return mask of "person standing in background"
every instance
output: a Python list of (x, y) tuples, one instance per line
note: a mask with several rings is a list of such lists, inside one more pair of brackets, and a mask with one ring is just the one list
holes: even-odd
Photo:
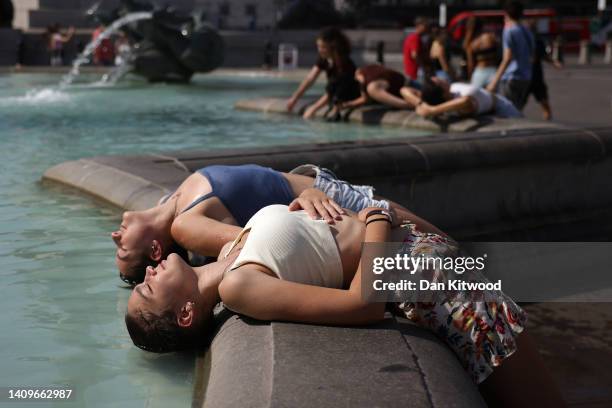
[(494, 33), (485, 31), (483, 21), (473, 16), (468, 20), (466, 34), (463, 43), (463, 47), (465, 51), (467, 63), (467, 76), (470, 80), (471, 85), (481, 88), (486, 87), (494, 77), (496, 73), (499, 60), (499, 54), (501, 54), (498, 41)]
[[(104, 38), (96, 48), (94, 52), (93, 59), (94, 64), (97, 65), (109, 66), (114, 64), (115, 58), (115, 46), (110, 38)], [(95, 41), (106, 29), (105, 25), (101, 24), (93, 31), (92, 36), (92, 41)]]
[(75, 30), (73, 26), (69, 28), (66, 34), (64, 34), (61, 32), (59, 23), (55, 23), (47, 28), (47, 42), (48, 40), (47, 46), (50, 53), (50, 64), (53, 66), (58, 66), (63, 65), (63, 56), (64, 44), (70, 41), (73, 37)]
[[(403, 53), (404, 71), (407, 76), (414, 81), (416, 81), (418, 77), (418, 72), (422, 64), (424, 52), (422, 44), (422, 36), (428, 32), (429, 28), (429, 23), (427, 19), (423, 17), (417, 17), (415, 20), (415, 31), (407, 36), (403, 45)], [(430, 50), (424, 50), (428, 52)]]
[(535, 39), (535, 50), (534, 59), (532, 67), (532, 75), (531, 82), (527, 98), (532, 94), (540, 106), (541, 106), (544, 120), (552, 120), (552, 113), (549, 101), (548, 90), (547, 84), (545, 82), (542, 62), (545, 61), (551, 64), (558, 69), (562, 68), (562, 64), (557, 60), (553, 59), (547, 52), (545, 43), (541, 36), (537, 34), (536, 19), (532, 19), (528, 21), (528, 25)]
[(451, 57), (446, 30), (442, 27), (436, 27), (432, 29), (431, 37), (432, 39), (429, 49), (428, 68), (425, 73), (427, 77), (435, 76), (444, 80), (449, 83), (453, 83), (455, 76), (454, 70), (451, 65)]
[(494, 77), (486, 88), (491, 92), (495, 92), (499, 83), (501, 94), (511, 101), (521, 112), (526, 103), (532, 76), (532, 68), (535, 45), (533, 35), (520, 21), (523, 15), (523, 6), (521, 2), (513, 0), (506, 3), (505, 10), (505, 24), (502, 37), (503, 47), (503, 57)]

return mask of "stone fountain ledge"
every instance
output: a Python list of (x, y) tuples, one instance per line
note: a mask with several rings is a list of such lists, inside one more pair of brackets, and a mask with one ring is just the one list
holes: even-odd
[[(499, 118), (492, 116), (482, 116), (471, 118), (444, 120), (430, 120), (421, 117), (411, 110), (396, 110), (380, 105), (369, 105), (355, 109), (346, 117), (347, 121), (373, 125), (384, 125), (435, 132), (454, 132), (510, 130), (523, 129), (563, 128), (561, 125), (525, 119), (513, 119)], [(286, 106), (288, 98), (272, 97), (263, 98), (247, 99), (237, 101), (234, 106), (238, 110), (256, 111), (267, 113), (301, 115), (307, 106), (312, 103), (313, 99), (303, 98), (298, 102), (291, 113), (287, 111)], [(321, 109), (315, 117), (319, 119), (324, 119), (325, 109)]]
[[(612, 187), (608, 181), (612, 170), (612, 128), (580, 130), (546, 128), (541, 129), (454, 133), (399, 139), (359, 141), (216, 151), (197, 151), (135, 156), (102, 156), (61, 163), (46, 171), (42, 179), (68, 185), (126, 209), (142, 209), (152, 206), (164, 194), (172, 190), (192, 172), (205, 165), (255, 163), (285, 171), (303, 163), (315, 163), (330, 168), (341, 177), (356, 183), (375, 185), (380, 194), (402, 203), (459, 239), (516, 240), (577, 240), (594, 233), (612, 235)], [(206, 356), (197, 360), (193, 406), (218, 407), (249, 406), (354, 406), (475, 407), (484, 405), (480, 395), (448, 348), (428, 332), (399, 319), (389, 318), (382, 324), (363, 328), (350, 328), (254, 321), (232, 315), (222, 320)]]

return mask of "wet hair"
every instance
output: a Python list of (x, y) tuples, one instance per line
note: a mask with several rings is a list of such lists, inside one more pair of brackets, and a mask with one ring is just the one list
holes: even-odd
[[(128, 264), (126, 272), (120, 272), (119, 276), (121, 280), (132, 286), (139, 283), (143, 282), (146, 272), (146, 268), (149, 266), (155, 267), (158, 263), (150, 258), (145, 251), (139, 254), (133, 264)], [(178, 254), (181, 258), (187, 262), (189, 262), (188, 254), (186, 250), (175, 243), (170, 248), (168, 251), (161, 255), (164, 260), (169, 254), (174, 253)]]
[(350, 40), (339, 28), (331, 26), (333, 27), (327, 27), (321, 30), (317, 38), (325, 43), (329, 47), (331, 56), (335, 66), (342, 72), (347, 68), (347, 62), (350, 58), (351, 48)]
[(186, 350), (194, 348), (196, 343), (196, 336), (193, 335), (193, 330), (182, 328), (178, 325), (176, 314), (171, 310), (167, 310), (160, 315), (139, 310), (134, 317), (127, 312), (125, 316), (125, 321), (128, 332), (135, 346), (147, 351), (158, 353), (163, 353)]
[(508, 14), (508, 16), (514, 20), (519, 20), (523, 15), (523, 13), (524, 7), (521, 1), (514, 0), (510, 0), (505, 3), (504, 7), (504, 11)]
[(434, 106), (446, 102), (444, 89), (440, 85), (436, 84), (430, 80), (427, 80), (421, 90), (421, 99), (428, 104)]
[(121, 280), (128, 284), (132, 286), (144, 281), (144, 277), (146, 273), (146, 268), (149, 266), (155, 267), (158, 264), (145, 255), (139, 256), (137, 262), (133, 264), (128, 265), (125, 273), (119, 272), (119, 276)]

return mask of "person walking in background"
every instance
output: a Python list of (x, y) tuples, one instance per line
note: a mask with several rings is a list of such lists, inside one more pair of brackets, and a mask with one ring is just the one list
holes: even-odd
[(487, 86), (494, 77), (498, 66), (500, 52), (499, 43), (496, 36), (491, 32), (484, 31), (484, 25), (482, 20), (472, 16), (467, 23), (466, 34), (463, 43), (463, 47), (466, 53), (467, 67), (467, 77), (470, 78), (470, 84), (476, 87), (483, 88)]
[(306, 120), (313, 117), (318, 110), (327, 105), (339, 103), (353, 99), (359, 96), (359, 90), (355, 83), (354, 75), (356, 68), (354, 62), (350, 59), (351, 48), (349, 39), (344, 35), (340, 29), (333, 27), (329, 27), (322, 30), (318, 36), (316, 41), (319, 57), (307, 76), (302, 82), (287, 103), (287, 110), (291, 112), (302, 95), (314, 84), (322, 71), (326, 72), (327, 82), (325, 93), (315, 103), (307, 107), (303, 115)]
[(528, 25), (535, 39), (535, 51), (532, 69), (532, 76), (527, 99), (529, 95), (533, 95), (537, 102), (541, 106), (544, 120), (552, 120), (552, 111), (549, 101), (547, 84), (545, 82), (542, 61), (545, 61), (551, 64), (556, 68), (561, 69), (562, 65), (559, 61), (554, 59), (547, 53), (546, 46), (543, 39), (537, 32), (536, 22), (535, 18), (528, 21)]
[(418, 79), (418, 73), (419, 69), (422, 65), (423, 57), (425, 53), (423, 51), (422, 37), (429, 31), (429, 23), (427, 19), (423, 17), (417, 17), (415, 20), (415, 31), (407, 36), (403, 45), (403, 51), (404, 73), (410, 78), (415, 81)]
[(501, 93), (507, 98), (521, 111), (525, 107), (531, 81), (533, 57), (535, 48), (533, 35), (520, 21), (523, 14), (523, 6), (521, 2), (513, 0), (505, 4), (505, 24), (503, 32), (503, 57), (494, 77), (487, 87), (490, 92), (495, 92), (499, 83)]
[(75, 31), (74, 27), (69, 28), (66, 34), (62, 34), (59, 23), (56, 23), (47, 27), (47, 48), (50, 54), (50, 64), (53, 66), (59, 66), (63, 65), (63, 55), (64, 45), (72, 39)]

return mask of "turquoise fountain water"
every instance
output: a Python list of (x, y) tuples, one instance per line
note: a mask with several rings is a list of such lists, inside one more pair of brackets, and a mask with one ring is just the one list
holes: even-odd
[[(57, 89), (58, 75), (21, 75), (0, 76), (0, 189), (0, 304), (2, 311), (0, 315), (0, 386), (64, 386), (74, 389), (75, 401), (57, 406), (189, 407), (192, 395), (193, 355), (153, 355), (134, 348), (124, 328), (123, 316), (129, 292), (118, 279), (113, 260), (114, 249), (109, 234), (119, 223), (121, 211), (97, 203), (71, 190), (39, 183), (42, 173), (54, 164), (94, 155), (164, 152), (171, 150), (206, 149), (405, 136), (406, 130), (304, 121), (285, 117), (233, 111), (235, 99), (253, 96), (290, 94), (296, 83), (260, 78), (196, 77), (191, 86), (150, 85), (143, 82), (121, 82), (116, 87), (74, 86)], [(37, 402), (36, 407), (49, 406)]]

